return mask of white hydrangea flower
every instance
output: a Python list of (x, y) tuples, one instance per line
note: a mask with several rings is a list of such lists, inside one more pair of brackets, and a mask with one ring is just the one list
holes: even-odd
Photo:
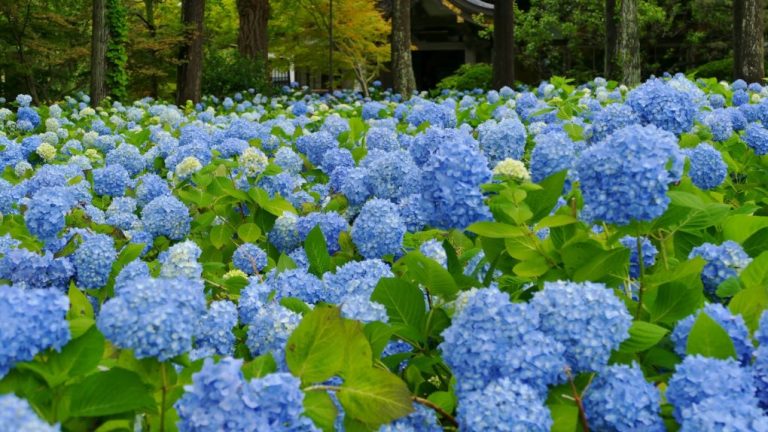
[(181, 161), (175, 168), (175, 174), (177, 178), (182, 180), (189, 178), (193, 174), (200, 170), (202, 166), (201, 162), (194, 156), (188, 156)]
[(493, 170), (493, 174), (507, 176), (520, 180), (530, 180), (530, 175), (523, 162), (510, 158), (506, 158), (498, 163)]

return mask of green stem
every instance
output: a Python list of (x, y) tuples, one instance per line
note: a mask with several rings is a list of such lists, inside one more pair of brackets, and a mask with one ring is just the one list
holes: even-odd
[(159, 428), (160, 432), (164, 432), (165, 422), (165, 412), (166, 400), (167, 386), (166, 365), (161, 363), (161, 376), (162, 380), (161, 397), (160, 421)]
[(583, 403), (581, 396), (578, 392), (574, 382), (570, 367), (566, 366), (565, 370), (571, 389), (574, 401), (577, 405), (579, 413), (579, 418), (584, 432), (589, 432), (590, 430)]
[(638, 306), (635, 315), (635, 319), (639, 319), (643, 306), (644, 282), (644, 276), (645, 270), (644, 265), (644, 261), (642, 253), (642, 242), (643, 238), (639, 235), (639, 231), (636, 240), (637, 248), (639, 271), (639, 277), (638, 281), (639, 285), (638, 294)]

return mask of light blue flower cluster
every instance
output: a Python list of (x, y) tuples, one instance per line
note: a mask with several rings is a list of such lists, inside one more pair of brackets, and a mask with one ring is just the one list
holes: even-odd
[(325, 300), (324, 291), (322, 281), (312, 274), (303, 269), (298, 268), (283, 271), (279, 273), (273, 272), (269, 274), (265, 284), (275, 291), (275, 298), (278, 299), (285, 297), (296, 297), (307, 303), (313, 304)]
[(768, 154), (768, 129), (756, 123), (750, 123), (746, 128), (743, 137), (744, 140), (750, 148), (752, 148), (756, 155), (760, 156)]
[(469, 432), (483, 432), (497, 430), (503, 425), (503, 430), (535, 432), (549, 432), (554, 422), (541, 394), (528, 385), (506, 378), (501, 378), (492, 382), (482, 389), (470, 393), (459, 402), (457, 419), (462, 430)]
[(639, 431), (662, 432), (666, 430), (660, 415), (660, 395), (658, 389), (646, 381), (642, 371), (635, 363), (631, 366), (623, 365), (612, 365), (604, 368), (590, 384), (583, 396), (584, 408), (590, 427), (599, 430), (623, 432)]
[(768, 432), (768, 418), (763, 411), (752, 403), (742, 403), (738, 400), (724, 397), (718, 398), (709, 398), (686, 409), (681, 414), (681, 425), (680, 432), (722, 431), (743, 432)]
[(152, 173), (148, 173), (138, 178), (137, 186), (135, 191), (138, 204), (143, 207), (156, 198), (163, 196), (170, 195), (170, 190), (168, 184), (160, 177), (156, 174)]
[(246, 381), (241, 370), (243, 360), (224, 358), (217, 365), (210, 359), (206, 359), (201, 371), (192, 376), (192, 384), (185, 386), (185, 393), (174, 405), (179, 415), (177, 426), (181, 432), (255, 432), (276, 430), (285, 431), (316, 431), (317, 429), (308, 418), (302, 416), (304, 394), (300, 388), (300, 380), (286, 373), (271, 374), (262, 378)]
[(313, 212), (299, 218), (297, 224), (299, 239), (303, 242), (309, 233), (315, 226), (319, 226), (326, 240), (328, 248), (328, 252), (332, 254), (340, 250), (340, 246), (338, 241), (340, 233), (349, 230), (349, 224), (342, 216), (335, 212), (322, 213), (320, 212)]
[(121, 165), (109, 165), (105, 167), (93, 170), (93, 185), (94, 193), (98, 195), (106, 195), (116, 197), (124, 196), (126, 190), (131, 184), (130, 176), (127, 170)]
[(626, 306), (610, 289), (599, 283), (558, 281), (545, 283), (543, 291), (536, 292), (529, 304), (539, 315), (541, 319), (540, 329), (546, 334), (564, 345), (567, 364), (576, 372), (589, 371), (601, 371), (607, 363), (612, 350), (616, 349), (629, 335), (629, 331), (632, 321)]
[(35, 432), (56, 432), (60, 431), (59, 425), (50, 425), (36, 415), (26, 400), (19, 398), (13, 394), (0, 395), (0, 423), (3, 431), (12, 432), (18, 431)]
[(526, 135), (526, 131), (524, 126), (517, 117), (503, 119), (499, 123), (491, 119), (479, 125), (477, 129), (480, 147), (488, 159), (490, 167), (494, 166), (499, 162), (505, 159), (510, 158), (517, 160), (521, 160), (525, 151)]
[(198, 325), (198, 330), (195, 336), (195, 349), (192, 351), (193, 357), (198, 357), (208, 356), (214, 354), (225, 356), (232, 355), (234, 351), (235, 337), (231, 330), (237, 325), (238, 319), (238, 312), (235, 304), (229, 301), (222, 300), (213, 302), (210, 305), (207, 312), (200, 319)]
[(66, 226), (65, 215), (77, 204), (77, 199), (69, 188), (65, 187), (46, 187), (35, 192), (28, 204), (24, 216), (25, 225), (31, 234), (36, 236), (42, 241), (47, 243), (56, 240), (57, 235)]
[(530, 169), (531, 179), (537, 183), (558, 172), (570, 169), (577, 157), (579, 149), (576, 143), (571, 140), (567, 134), (561, 131), (554, 131), (537, 135), (534, 139), (536, 144), (531, 154)]
[(296, 174), (300, 173), (303, 167), (303, 161), (300, 156), (293, 151), (290, 147), (281, 147), (276, 151), (273, 163), (279, 166), (285, 171), (292, 174)]
[(87, 289), (96, 289), (104, 287), (108, 281), (111, 272), (112, 266), (117, 257), (113, 238), (105, 234), (88, 234), (84, 236), (83, 241), (72, 256), (72, 262), (75, 268), (77, 283), (79, 287)]
[(665, 212), (670, 200), (666, 194), (669, 184), (679, 179), (683, 165), (683, 156), (677, 145), (677, 140), (675, 136), (654, 126), (640, 126), (634, 125), (619, 130), (601, 142), (585, 150), (576, 162), (575, 171), (580, 184), (584, 200), (583, 217), (594, 221), (599, 220), (620, 225), (626, 225), (633, 221), (651, 221)]
[(592, 134), (591, 139), (592, 144), (603, 140), (614, 132), (620, 129), (630, 125), (639, 123), (639, 118), (629, 105), (618, 103), (608, 105), (603, 109), (594, 114), (591, 125)]
[(707, 293), (714, 298), (716, 294), (717, 287), (727, 279), (737, 277), (743, 268), (749, 265), (752, 260), (738, 243), (728, 240), (719, 245), (715, 245), (710, 243), (705, 243), (692, 249), (688, 257), (690, 259), (697, 257), (701, 257), (707, 262), (702, 271), (701, 278)]
[(491, 219), (490, 211), (484, 201), (479, 185), (490, 182), (492, 175), (486, 157), (479, 151), (477, 143), (473, 140), (456, 140), (452, 142), (443, 144), (431, 154), (423, 167), (423, 180), (422, 195), (432, 206), (431, 226), (442, 229), (465, 228), (475, 222)]
[(42, 256), (23, 248), (10, 248), (0, 259), (0, 279), (6, 279), (15, 284), (23, 285), (29, 288), (51, 288), (63, 292), (68, 291), (70, 278), (74, 275), (74, 267), (68, 257), (56, 258), (47, 250)]
[(107, 339), (120, 348), (134, 350), (134, 355), (138, 358), (154, 357), (164, 361), (189, 351), (192, 347), (192, 340), (197, 330), (199, 317), (205, 313), (206, 308), (202, 282), (183, 278), (169, 279), (134, 278), (129, 285), (120, 290), (119, 295), (105, 302), (97, 319), (97, 326)]
[[(692, 355), (685, 358), (676, 368), (674, 375), (670, 378), (666, 392), (666, 398), (674, 407), (673, 413), (676, 420), (684, 427), (688, 421), (705, 421), (707, 416), (696, 415), (702, 410), (700, 404), (704, 403), (711, 407), (719, 404), (725, 407), (749, 406), (757, 408), (756, 390), (752, 375), (748, 369), (741, 368), (735, 360), (731, 359), (724, 360), (704, 357), (699, 355)], [(738, 423), (746, 420), (739, 416), (724, 416), (721, 421)], [(729, 430), (727, 429), (703, 429), (707, 430)], [(750, 430), (748, 429), (730, 429), (734, 430)]]
[(540, 321), (538, 313), (527, 305), (511, 303), (507, 295), (494, 288), (477, 290), (467, 301), (466, 305), (455, 315), (450, 326), (442, 334), (444, 340), (440, 345), (444, 360), (451, 369), (457, 380), (457, 393), (461, 401), (468, 399), (471, 392), (480, 391), (495, 380), (507, 377), (516, 379), (544, 393), (548, 385), (563, 381), (566, 363), (564, 356), (565, 348), (560, 342), (540, 331)]
[(452, 128), (456, 126), (457, 119), (455, 109), (445, 105), (425, 100), (418, 100), (407, 115), (406, 121), (412, 125), (417, 127), (427, 122), (429, 125), (444, 128)]
[(369, 151), (368, 156), (361, 162), (361, 166), (367, 169), (366, 183), (374, 197), (396, 201), (406, 196), (417, 193), (421, 190), (421, 172), (409, 153), (404, 150), (395, 150), (390, 152), (376, 151)]
[(367, 202), (363, 207), (354, 222), (351, 231), (351, 236), (354, 243), (361, 255), (368, 259), (381, 258), (387, 255), (398, 256), (401, 252), (404, 235), (406, 231), (406, 227), (399, 215), (398, 208), (388, 200), (374, 199)]
[[(631, 251), (630, 256), (629, 274), (631, 278), (639, 279), (640, 273), (640, 262), (638, 258), (637, 237), (626, 236), (620, 239), (620, 243)], [(643, 258), (643, 265), (646, 270), (650, 267), (654, 265), (656, 256), (658, 254), (658, 250), (652, 242), (647, 238), (643, 236), (641, 243), (641, 250)]]
[(643, 124), (650, 124), (667, 131), (677, 134), (689, 131), (692, 127), (697, 108), (693, 98), (689, 93), (678, 90), (658, 79), (650, 79), (628, 93), (626, 102), (638, 115)]
[(146, 163), (138, 148), (132, 145), (125, 143), (121, 144), (115, 149), (107, 153), (105, 161), (108, 166), (113, 165), (120, 165), (127, 171), (130, 176), (135, 176), (145, 169)]
[(39, 352), (51, 348), (59, 351), (70, 339), (70, 328), (66, 317), (69, 307), (69, 298), (58, 291), (46, 289), (26, 289), (22, 286), (0, 286), (0, 378), (6, 375), (11, 368), (17, 363), (32, 360)]
[(158, 257), (158, 261), (162, 264), (160, 275), (165, 278), (175, 278), (179, 277), (191, 279), (199, 279), (202, 275), (202, 266), (197, 262), (202, 252), (200, 248), (191, 239), (171, 246), (167, 251), (162, 252)]
[(419, 251), (424, 255), (436, 261), (443, 266), (447, 268), (447, 254), (441, 242), (435, 239), (432, 239), (423, 243), (419, 246)]
[(114, 290), (115, 295), (119, 295), (123, 289), (129, 287), (133, 280), (141, 278), (150, 278), (150, 272), (148, 264), (140, 259), (137, 259), (132, 261), (122, 268), (116, 277), (115, 281)]
[(268, 238), (272, 245), (276, 247), (278, 251), (285, 253), (289, 252), (298, 247), (300, 243), (298, 228), (298, 217), (294, 214), (286, 211), (284, 214), (276, 219), (272, 229), (268, 234)]
[(238, 269), (241, 270), (250, 275), (257, 274), (267, 266), (267, 253), (257, 245), (253, 243), (244, 243), (237, 248), (234, 253), (232, 258), (234, 266)]
[(712, 134), (713, 139), (718, 142), (726, 141), (733, 133), (732, 116), (727, 110), (720, 108), (707, 113), (703, 116), (702, 123), (708, 127), (709, 127)]
[(370, 298), (371, 294), (381, 278), (389, 278), (394, 276), (389, 266), (379, 259), (369, 259), (360, 261), (351, 261), (336, 269), (336, 272), (326, 272), (323, 276), (323, 282), (325, 290), (324, 297), (324, 301), (337, 304), (343, 302), (345, 298), (352, 296), (361, 296), (366, 298)]
[(301, 152), (307, 155), (307, 157), (312, 164), (316, 166), (320, 166), (326, 153), (332, 149), (338, 147), (338, 144), (333, 134), (323, 131), (319, 131), (298, 137), (296, 141), (296, 148)]
[(366, 147), (368, 151), (377, 150), (389, 152), (397, 150), (401, 148), (395, 131), (391, 129), (383, 127), (371, 127), (368, 131), (365, 138)]
[(189, 232), (191, 219), (189, 214), (189, 210), (181, 201), (174, 197), (169, 195), (163, 195), (153, 199), (143, 208), (141, 218), (146, 231), (155, 236), (163, 235), (173, 240), (182, 240)]
[(412, 413), (389, 424), (384, 425), (379, 428), (378, 432), (442, 432), (443, 428), (439, 424), (434, 410), (427, 408), (422, 405), (415, 405)]
[(728, 173), (727, 166), (722, 157), (721, 153), (710, 145), (711, 144), (703, 143), (686, 152), (690, 162), (690, 167), (688, 175), (696, 186), (702, 189), (707, 190), (715, 188), (724, 182)]
[(301, 319), (300, 315), (273, 301), (259, 304), (253, 316), (243, 315), (243, 309), (240, 310), (241, 320), (248, 326), (246, 343), (252, 355), (257, 356), (271, 353), (279, 365), (285, 370), (285, 345), (289, 337), (298, 325)]
[(679, 321), (671, 335), (671, 339), (675, 345), (675, 350), (681, 357), (686, 355), (688, 336), (699, 314), (704, 313), (707, 315), (724, 329), (733, 342), (737, 357), (743, 365), (749, 365), (752, 358), (754, 347), (750, 338), (749, 331), (742, 316), (733, 314), (720, 304), (710, 303), (702, 309), (691, 315)]
[(387, 107), (383, 103), (376, 101), (370, 101), (363, 104), (362, 111), (362, 116), (363, 120), (376, 119), (381, 117), (382, 111), (385, 111)]

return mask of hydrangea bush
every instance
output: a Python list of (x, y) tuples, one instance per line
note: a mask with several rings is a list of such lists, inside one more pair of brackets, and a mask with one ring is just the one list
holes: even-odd
[(767, 87), (689, 78), (679, 75), (652, 78), (632, 90), (601, 78), (579, 85), (557, 76), (535, 88), (420, 93), (408, 100), (375, 85), (369, 98), (348, 90), (321, 95), (290, 85), (270, 97), (250, 91), (180, 107), (149, 99), (90, 107), (87, 97), (78, 94), (45, 108), (24, 95), (0, 105), (0, 430), (259, 431), (501, 431), (768, 430), (768, 251), (768, 204), (764, 185), (768, 183)]

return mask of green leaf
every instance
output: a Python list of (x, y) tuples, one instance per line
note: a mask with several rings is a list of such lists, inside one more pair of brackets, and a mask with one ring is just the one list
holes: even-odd
[(768, 228), (763, 228), (751, 235), (742, 243), (742, 247), (747, 254), (751, 256), (756, 256), (760, 254), (764, 251), (766, 242), (768, 244)]
[(332, 265), (331, 258), (328, 252), (326, 240), (318, 224), (309, 233), (304, 243), (304, 247), (309, 264), (309, 272), (321, 278), (325, 272), (332, 270)]
[(284, 297), (280, 299), (280, 304), (290, 310), (297, 313), (304, 315), (312, 310), (305, 302), (298, 298), (294, 297)]
[(728, 307), (733, 314), (738, 314), (742, 315), (750, 331), (754, 332), (758, 327), (760, 318), (764, 310), (768, 309), (768, 290), (763, 286), (755, 286), (739, 291), (730, 301)]
[(346, 414), (351, 417), (372, 426), (377, 426), (388, 423), (413, 411), (410, 393), (405, 383), (392, 373), (381, 369), (369, 368), (371, 369), (359, 371), (353, 375), (346, 377), (341, 389), (337, 394)]
[(578, 219), (570, 215), (556, 214), (558, 215), (553, 215), (542, 218), (536, 226), (534, 232), (544, 228), (550, 228), (568, 225), (573, 224), (578, 222)]
[(366, 370), (372, 367), (373, 363), (373, 356), (371, 346), (364, 332), (362, 324), (358, 321), (344, 319), (342, 325), (344, 329), (344, 334), (340, 344), (343, 349), (343, 354), (342, 369), (339, 374), (345, 378), (351, 375), (355, 375), (359, 370)]
[(645, 303), (650, 313), (651, 321), (672, 324), (696, 311), (704, 300), (701, 290), (679, 282), (673, 282), (659, 286), (654, 302)]
[(245, 242), (253, 243), (257, 241), (261, 235), (261, 231), (259, 227), (254, 223), (244, 223), (238, 227), (237, 232), (239, 238)]
[(82, 382), (68, 386), (64, 391), (65, 397), (69, 399), (69, 413), (71, 417), (93, 417), (104, 416), (140, 410), (154, 411), (155, 402), (150, 389), (143, 384), (139, 375), (133, 372), (120, 368), (113, 368), (107, 371), (96, 373), (85, 378)]
[(629, 330), (629, 338), (622, 342), (618, 350), (624, 353), (634, 353), (644, 351), (657, 344), (669, 331), (663, 327), (643, 321), (634, 321)]
[(387, 345), (393, 333), (393, 332), (390, 326), (381, 322), (375, 321), (366, 324), (364, 327), (364, 333), (371, 347), (373, 358), (379, 358)]
[(413, 280), (425, 286), (431, 294), (440, 296), (447, 300), (453, 299), (456, 295), (458, 291), (458, 286), (449, 272), (443, 267), (435, 261), (426, 257), (418, 251), (414, 251), (407, 254), (402, 260), (406, 265), (408, 269), (408, 273)]
[(277, 370), (277, 364), (271, 352), (257, 357), (252, 360), (247, 362), (243, 365), (242, 370), (244, 377), (248, 380), (255, 378), (259, 378), (274, 372)]
[(312, 419), (315, 424), (324, 431), (334, 431), (334, 426), (337, 414), (337, 410), (330, 396), (327, 392), (306, 392), (303, 403), (305, 415)]
[(545, 257), (539, 255), (518, 263), (513, 268), (514, 273), (522, 277), (538, 277), (546, 273), (551, 268)]
[(415, 285), (403, 279), (391, 278), (382, 278), (377, 285), (371, 296), (371, 300), (381, 304), (386, 308), (390, 323), (402, 323), (413, 327), (418, 330), (422, 329), (424, 325), (424, 320), (426, 313), (426, 308), (424, 300), (424, 293)]
[(485, 221), (483, 222), (477, 222), (469, 226), (466, 230), (481, 236), (491, 238), (511, 238), (521, 236), (525, 234), (525, 230), (519, 227), (499, 222), (493, 222)]
[(534, 222), (540, 220), (551, 213), (563, 192), (567, 171), (561, 171), (548, 177), (538, 184), (543, 188), (527, 192), (525, 202), (533, 214), (532, 221)]
[(286, 346), (286, 359), (288, 367), (293, 374), (301, 378), (303, 382), (308, 383), (325, 381), (335, 375), (342, 369), (344, 358), (344, 341), (345, 330), (339, 308), (325, 305), (318, 305), (313, 311), (305, 315), (288, 340)]
[(70, 305), (70, 309), (66, 317), (71, 320), (78, 318), (94, 318), (94, 313), (92, 305), (84, 294), (73, 284), (71, 284), (69, 290), (68, 294)]
[(764, 286), (768, 284), (768, 251), (765, 251), (757, 257), (741, 272), (739, 277), (747, 288)]
[(212, 227), (210, 233), (210, 240), (212, 245), (217, 249), (221, 249), (224, 245), (232, 242), (232, 238), (234, 234), (234, 230), (225, 224), (221, 224)]
[(549, 407), (553, 422), (551, 432), (573, 432), (579, 430), (579, 412), (578, 407), (574, 404), (554, 403), (549, 405)]
[(687, 342), (686, 353), (689, 355), (699, 354), (708, 357), (719, 358), (717, 359), (737, 358), (735, 348), (732, 340), (727, 333), (721, 326), (705, 313), (700, 313), (696, 319), (688, 336)]
[(625, 248), (620, 248), (605, 250), (596, 240), (590, 240), (568, 244), (562, 249), (561, 254), (566, 270), (571, 276), (572, 280), (579, 282), (584, 281), (600, 281), (609, 276), (613, 276), (617, 278), (623, 278), (627, 271), (627, 264), (629, 260), (630, 251)]

